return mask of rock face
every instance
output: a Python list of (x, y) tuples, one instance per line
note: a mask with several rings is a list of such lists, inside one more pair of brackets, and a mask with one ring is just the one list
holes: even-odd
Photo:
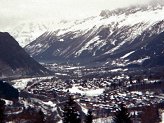
[(31, 43), (25, 47), (25, 50), (34, 58), (39, 61), (50, 62), (54, 61), (79, 63), (86, 64), (95, 62), (99, 62), (105, 64), (111, 64), (115, 66), (132, 66), (130, 65), (147, 66), (162, 65), (163, 50), (164, 20), (164, 5), (158, 5), (141, 6), (119, 9), (111, 11), (106, 10), (102, 11), (100, 15), (96, 17), (93, 17), (78, 21), (71, 22), (67, 22), (63, 24), (65, 26), (60, 26), (56, 30), (52, 31), (48, 31), (43, 34)]
[(4, 32), (0, 32), (0, 74), (1, 76), (16, 75), (41, 75), (49, 73), (49, 71), (42, 66), (32, 58), (25, 52), (23, 48), (21, 48), (16, 40), (8, 33)]

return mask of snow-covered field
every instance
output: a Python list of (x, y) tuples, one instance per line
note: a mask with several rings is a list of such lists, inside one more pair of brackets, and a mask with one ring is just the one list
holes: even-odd
[(12, 82), (14, 87), (20, 90), (21, 90), (25, 89), (27, 85), (29, 82), (33, 82), (35, 79), (35, 81), (45, 79), (50, 79), (54, 76), (49, 76), (45, 77), (39, 77), (29, 78), (17, 79), (10, 82)]
[(107, 118), (101, 118), (95, 119), (94, 118), (93, 123), (112, 123), (112, 117), (105, 117)]
[(90, 89), (90, 90), (77, 86), (74, 85), (73, 87), (68, 89), (70, 93), (78, 93), (82, 95), (91, 96), (96, 96), (101, 95), (104, 91), (106, 89)]
[(19, 79), (11, 81), (15, 84), (13, 86), (18, 89), (22, 90), (25, 89), (29, 81), (30, 82), (35, 78), (26, 78), (24, 79)]

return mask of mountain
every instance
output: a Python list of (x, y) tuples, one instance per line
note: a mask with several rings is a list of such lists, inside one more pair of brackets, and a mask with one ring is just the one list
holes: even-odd
[(16, 39), (21, 47), (24, 47), (33, 41), (41, 35), (47, 31), (53, 30), (58, 28), (62, 28), (63, 24), (67, 23), (67, 21), (63, 20), (59, 22), (55, 22), (50, 20), (48, 21), (36, 20), (32, 21), (25, 21), (21, 22), (16, 25), (11, 27), (6, 27), (8, 28), (4, 29), (5, 32), (9, 32), (10, 34), (11, 35)]
[(41, 23), (37, 22), (32, 22), (32, 21), (30, 22), (24, 22), (20, 23), (17, 25), (11, 28), (6, 29), (6, 31), (10, 33), (18, 42), (20, 45), (20, 46), (24, 47), (25, 46), (34, 40), (46, 31), (47, 31), (49, 26), (51, 25), (47, 24), (40, 22)]
[(158, 65), (158, 63), (152, 62), (156, 59), (160, 60), (163, 54), (163, 38), (162, 38), (164, 30), (164, 6), (157, 4), (158, 5), (139, 6), (135, 6), (128, 8), (123, 8), (110, 11), (106, 10), (102, 11), (99, 16), (87, 18), (83, 20), (77, 20), (73, 22), (67, 22), (63, 24), (64, 26), (54, 29), (54, 31), (48, 31), (40, 36), (35, 40), (25, 47), (25, 50), (35, 59), (39, 61), (50, 62), (67, 62), (88, 64), (89, 63), (100, 62), (104, 64), (118, 66), (129, 66), (133, 65), (142, 66), (147, 66)]
[(23, 48), (20, 47), (18, 43), (9, 33), (5, 32), (0, 32), (0, 74), (1, 76), (22, 75), (43, 75), (49, 73), (51, 73), (50, 72), (38, 63), (25, 52)]

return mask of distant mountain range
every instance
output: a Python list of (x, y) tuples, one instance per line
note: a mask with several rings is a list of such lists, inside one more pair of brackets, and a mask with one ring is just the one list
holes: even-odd
[(21, 48), (16, 40), (8, 33), (4, 32), (0, 32), (0, 75), (1, 77), (5, 76), (22, 75), (44, 75), (50, 73), (50, 71), (49, 71), (42, 66), (32, 58), (25, 52), (23, 48)]
[(8, 32), (19, 42), (20, 46), (24, 47), (25, 46), (34, 40), (41, 35), (46, 31), (48, 30), (48, 28), (45, 24), (41, 23), (35, 23), (31, 22), (25, 23), (23, 22), (17, 25), (12, 28), (9, 28), (4, 31), (7, 31)]
[(87, 18), (82, 20), (70, 21), (72, 22), (66, 21), (61, 22), (56, 25), (51, 24), (51, 30), (49, 26), (44, 26), (48, 29), (42, 34), (33, 41), (28, 42), (25, 49), (32, 57), (38, 61), (47, 62), (67, 62), (74, 63), (87, 64), (100, 63), (104, 65), (121, 66), (119, 67), (132, 66), (153, 66), (164, 65), (162, 60), (164, 52), (163, 50), (164, 45), (164, 41), (163, 37), (164, 33), (164, 6), (159, 4), (155, 5), (141, 6), (136, 6), (125, 8), (118, 9), (110, 11), (111, 10), (103, 10), (98, 16)]
[(54, 30), (57, 28), (61, 28), (67, 21), (63, 21), (65, 20), (59, 22), (59, 23), (51, 21), (38, 21), (34, 20), (36, 21), (21, 22), (18, 24), (12, 27), (4, 29), (5, 31), (10, 33), (19, 43), (20, 46), (23, 47), (30, 43), (40, 36), (41, 35), (47, 31)]

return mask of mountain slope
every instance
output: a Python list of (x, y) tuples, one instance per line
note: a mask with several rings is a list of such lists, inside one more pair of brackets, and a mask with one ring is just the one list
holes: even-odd
[(23, 48), (21, 48), (14, 38), (7, 33), (0, 32), (0, 72), (1, 76), (6, 75), (41, 75), (49, 73), (49, 71), (43, 67), (34, 60), (25, 52)]
[(160, 66), (162, 65), (163, 67), (164, 63), (164, 32), (161, 33), (153, 38), (153, 39), (150, 40), (149, 43), (146, 44), (145, 47), (141, 48), (137, 50), (134, 53), (127, 57), (128, 58), (131, 60), (140, 59), (145, 58), (143, 57), (147, 56), (145, 60), (142, 65), (147, 67)]
[(18, 42), (21, 47), (24, 47), (33, 41), (41, 35), (47, 31), (56, 29), (57, 28), (62, 28), (65, 23), (67, 23), (67, 21), (63, 21), (65, 20), (59, 22), (59, 23), (49, 20), (50, 21), (35, 20), (33, 21), (27, 21), (21, 22), (16, 25), (12, 27), (8, 27), (5, 29), (4, 30), (5, 32), (9, 32)]
[(54, 61), (60, 61), (79, 63), (77, 62), (83, 63), (87, 63), (95, 61), (104, 62), (107, 64), (119, 65), (119, 61), (125, 63), (124, 66), (129, 64), (134, 61), (150, 57), (150, 56), (135, 57), (139, 59), (125, 59), (124, 57), (130, 53), (129, 56), (134, 54), (137, 51), (143, 47), (145, 47), (157, 36), (164, 31), (164, 21), (163, 23), (164, 18), (163, 13), (164, 15), (164, 7), (159, 5), (153, 6), (146, 6), (138, 7), (140, 6), (135, 7), (119, 9), (111, 11), (102, 11), (100, 16), (88, 18), (84, 20), (76, 21), (64, 24), (66, 25), (62, 27), (50, 32), (48, 31), (39, 37), (34, 41), (25, 47), (26, 51), (34, 58), (39, 61), (47, 61), (45, 62)]

